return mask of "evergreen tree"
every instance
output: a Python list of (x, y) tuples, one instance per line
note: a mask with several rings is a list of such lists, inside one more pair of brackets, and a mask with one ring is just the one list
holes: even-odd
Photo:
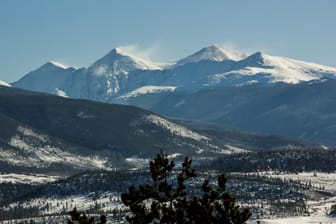
[(135, 224), (150, 223), (196, 223), (209, 224), (213, 223), (230, 224), (244, 224), (251, 215), (248, 209), (241, 210), (235, 203), (235, 198), (230, 195), (226, 190), (226, 185), (227, 179), (223, 174), (219, 176), (217, 182), (217, 187), (215, 188), (210, 185), (208, 180), (205, 180), (201, 188), (201, 196), (196, 195), (192, 196), (187, 193), (185, 182), (186, 181), (196, 177), (195, 169), (191, 169), (192, 160), (186, 157), (182, 165), (182, 170), (176, 175), (176, 179), (170, 177), (175, 165), (173, 161), (169, 161), (166, 155), (161, 151), (154, 160), (150, 162), (150, 168), (152, 183), (129, 188), (128, 192), (122, 194), (121, 197), (123, 203), (130, 208), (132, 215), (127, 217), (128, 222)]
[(329, 215), (336, 215), (336, 204), (333, 204), (330, 209)]
[[(71, 217), (71, 219), (68, 219), (68, 224), (94, 224), (94, 217), (89, 218), (88, 216), (81, 212), (77, 211), (76, 207), (71, 211), (70, 210), (69, 214)], [(101, 215), (99, 224), (106, 224), (106, 217), (105, 215)]]

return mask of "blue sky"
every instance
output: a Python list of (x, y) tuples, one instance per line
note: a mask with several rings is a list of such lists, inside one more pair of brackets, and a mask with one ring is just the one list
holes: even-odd
[(174, 60), (188, 55), (206, 46), (217, 43), (221, 43), (230, 48), (249, 52), (260, 51), (270, 54), (290, 57), (336, 67), (336, 1), (330, 0), (309, 1), (305, 0), (257, 0), (253, 1), (245, 0), (226, 1), (222, 0), (201, 1), (195, 0), (171, 0), (167, 1), (151, 0), (62, 0), (53, 1), (49, 0), (0, 0), (0, 80), (11, 82), (15, 81), (28, 72), (37, 68), (48, 61), (58, 61), (67, 65), (80, 67), (89, 65), (115, 47), (122, 46), (128, 46), (137, 54), (158, 61)]

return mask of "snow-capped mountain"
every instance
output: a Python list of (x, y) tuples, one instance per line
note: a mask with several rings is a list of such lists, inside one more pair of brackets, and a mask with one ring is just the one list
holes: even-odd
[(228, 86), (238, 86), (254, 84), (269, 85), (276, 83), (284, 83), (295, 84), (316, 79), (325, 78), (336, 78), (336, 68), (295, 60), (283, 57), (273, 56), (258, 52), (250, 55), (226, 49), (217, 45), (206, 47), (186, 58), (179, 60), (174, 64), (170, 66), (161, 66), (160, 63), (156, 63), (136, 57), (121, 48), (116, 48), (94, 63), (90, 67), (81, 69), (67, 68), (58, 64), (49, 62), (38, 69), (27, 74), (21, 79), (13, 84), (13, 86), (25, 89), (55, 94), (60, 93), (63, 95), (75, 98), (82, 98), (91, 99), (104, 102), (113, 102), (117, 97), (147, 86), (170, 86), (182, 89), (196, 91), (207, 87)]
[(145, 60), (135, 56), (120, 48), (113, 48), (110, 52), (100, 59), (95, 62), (92, 66), (90, 66), (88, 70), (94, 74), (99, 76), (103, 75), (107, 76), (113, 74), (113, 75), (126, 74), (133, 71), (140, 70), (159, 70), (161, 69), (158, 65), (153, 62)]
[(26, 89), (26, 86), (29, 86), (29, 89), (34, 91), (50, 93), (55, 95), (59, 91), (65, 90), (71, 87), (70, 83), (74, 74), (76, 73), (77, 69), (71, 67), (69, 68), (65, 66), (60, 63), (54, 62), (48, 62), (39, 68), (35, 70), (30, 72), (19, 80), (19, 81), (13, 84), (15, 87), (20, 88)]
[[(237, 80), (239, 79), (243, 79), (247, 77), (251, 77), (251, 81), (250, 79), (249, 82), (257, 83), (263, 80), (267, 80), (266, 84), (273, 83), (283, 83), (296, 84), (302, 82), (323, 78), (336, 78), (336, 68), (329, 67), (312, 63), (296, 60), (284, 57), (272, 56), (260, 52), (256, 52), (258, 53), (253, 54), (238, 62), (232, 70), (225, 73), (219, 75), (215, 75), (216, 77), (220, 76), (225, 78), (230, 77)], [(246, 84), (246, 80), (242, 80), (239, 84), (242, 85)]]
[(3, 86), (10, 87), (11, 85), (1, 80), (0, 81), (0, 86)]
[[(65, 97), (88, 99), (102, 102), (135, 105), (168, 116), (185, 119), (196, 119), (202, 121), (218, 123), (222, 126), (228, 126), (245, 130), (256, 131), (293, 136), (336, 145), (330, 138), (324, 139), (313, 134), (316, 128), (320, 130), (330, 127), (317, 125), (318, 116), (334, 117), (328, 111), (323, 109), (328, 104), (333, 105), (335, 100), (324, 91), (317, 89), (327, 85), (334, 86), (336, 78), (336, 68), (316, 64), (277, 56), (273, 56), (258, 52), (249, 55), (226, 49), (217, 45), (212, 45), (201, 50), (170, 65), (166, 66), (136, 57), (121, 48), (116, 48), (87, 68), (75, 69), (62, 66), (52, 63), (48, 63), (36, 70), (29, 73), (12, 85), (19, 88), (55, 94)], [(254, 130), (249, 124), (257, 118), (253, 117), (246, 121), (241, 117), (235, 117), (242, 111), (248, 111), (255, 106), (247, 103), (251, 101), (257, 102), (261, 105), (269, 105), (268, 110), (277, 111), (289, 104), (293, 107), (284, 113), (310, 113), (304, 106), (313, 104), (317, 107), (315, 115), (311, 114), (306, 118), (310, 120), (309, 132), (304, 126), (308, 123), (302, 120), (298, 125), (302, 129), (293, 132), (289, 124), (278, 131), (269, 126)], [(283, 97), (283, 89), (290, 89), (297, 95), (303, 98), (294, 103), (289, 101), (294, 97), (289, 96), (275, 103), (279, 93)], [(259, 111), (257, 117), (268, 113), (276, 117), (268, 118), (275, 122), (279, 120), (275, 114), (268, 111)], [(314, 95), (308, 97), (302, 94), (307, 89), (314, 89)], [(266, 92), (274, 99), (267, 99), (259, 93)], [(318, 104), (315, 99), (329, 99)], [(248, 122), (243, 124), (241, 120)], [(211, 102), (216, 102), (213, 106)]]
[(212, 45), (207, 47), (203, 48), (199, 51), (187, 57), (177, 61), (176, 65), (178, 65), (178, 66), (190, 63), (194, 63), (202, 61), (211, 61), (220, 62), (226, 60), (238, 61), (241, 60), (247, 56), (245, 53), (241, 53), (233, 50), (227, 49), (224, 48), (218, 45)]

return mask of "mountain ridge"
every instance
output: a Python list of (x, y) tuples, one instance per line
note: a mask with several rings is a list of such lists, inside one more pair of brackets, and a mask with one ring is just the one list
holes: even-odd
[[(54, 65), (49, 69), (43, 67), (29, 73), (12, 85), (18, 88), (49, 93), (71, 98), (92, 100), (101, 102), (133, 105), (150, 110), (168, 117), (177, 117), (181, 119), (198, 119), (205, 122), (218, 122), (224, 126), (230, 126), (243, 130), (253, 131), (271, 134), (289, 135), (293, 137), (308, 140), (321, 141), (322, 144), (336, 145), (336, 141), (330, 138), (336, 131), (327, 124), (333, 124), (333, 112), (323, 109), (329, 105), (334, 105), (336, 101), (323, 90), (325, 84), (335, 86), (336, 74), (336, 68), (284, 57), (274, 56), (259, 52), (247, 55), (243, 53), (231, 52), (214, 45), (207, 47), (168, 66), (151, 67), (151, 63), (133, 56), (125, 51), (116, 48), (94, 63), (90, 67), (81, 69), (61, 68)], [(245, 114), (239, 111), (248, 111), (255, 107), (250, 100), (266, 110), (260, 111), (248, 120), (234, 114)], [(275, 132), (272, 126), (287, 116), (291, 119), (298, 119), (302, 123), (297, 123), (297, 120), (290, 120), (286, 127)], [(268, 117), (271, 126), (260, 120), (265, 127), (261, 128), (255, 121), (264, 116), (271, 113), (273, 117)], [(314, 132), (318, 132), (324, 129), (328, 137), (314, 137)], [(300, 113), (314, 122), (309, 122), (292, 115)], [(306, 97), (305, 89), (314, 89), (316, 96), (310, 95)], [(301, 129), (295, 132), (292, 131), (291, 123), (296, 123)], [(281, 93), (280, 89), (296, 92), (293, 96)], [(291, 98), (296, 98), (296, 94), (303, 98), (294, 103), (290, 102)], [(309, 105), (316, 105), (317, 109), (313, 108), (314, 114), (308, 110)], [(259, 93), (269, 94), (275, 98), (267, 99)], [(282, 111), (287, 114), (282, 116), (275, 111)], [(306, 122), (312, 123), (306, 131)], [(291, 104), (291, 110), (287, 110), (287, 104)], [(325, 117), (327, 122), (322, 121), (319, 117)], [(305, 102), (306, 108), (301, 105), (300, 101)], [(323, 99), (320, 103), (315, 98)], [(216, 105), (211, 105), (211, 101), (216, 102)], [(212, 110), (205, 110), (209, 105)], [(252, 129), (252, 122), (256, 129)], [(278, 103), (271, 101), (277, 99)], [(247, 123), (239, 122), (243, 120)]]
[(163, 148), (166, 153), (192, 156), (196, 159), (212, 158), (220, 155), (240, 152), (266, 149), (270, 150), (290, 147), (308, 149), (313, 146), (321, 149), (318, 144), (314, 144), (280, 136), (264, 136), (245, 133), (204, 130), (168, 119), (143, 109), (132, 106), (115, 105), (79, 99), (69, 99), (48, 94), (27, 91), (19, 89), (6, 87), (0, 87), (0, 121), (4, 130), (0, 133), (0, 165), (3, 171), (10, 172), (17, 171), (50, 173), (62, 171), (70, 173), (88, 169), (109, 169), (129, 166), (127, 158), (131, 161), (148, 158)]
[(179, 60), (176, 62), (176, 66), (179, 66), (190, 63), (194, 63), (205, 60), (219, 62), (226, 60), (237, 61), (242, 60), (247, 55), (244, 53), (240, 53), (240, 52), (224, 48), (220, 46), (215, 44), (207, 47), (205, 47), (196, 52), (191, 55)]
[[(137, 88), (147, 85), (159, 86), (162, 81), (168, 86), (185, 87), (190, 86), (190, 81), (198, 81), (189, 79), (183, 82), (176, 82), (176, 73), (199, 73), (191, 67), (203, 66), (208, 72), (202, 72), (201, 77), (198, 82), (198, 88), (208, 85), (207, 80), (212, 79), (220, 74), (224, 77), (232, 75), (245, 78), (253, 76), (254, 82), (259, 82), (258, 75), (263, 74), (267, 76), (263, 83), (268, 84), (281, 82), (295, 84), (302, 82), (326, 77), (331, 78), (336, 78), (336, 68), (316, 64), (288, 58), (268, 55), (264, 53), (258, 52), (251, 54), (242, 53), (226, 49), (216, 45), (212, 45), (202, 49), (191, 55), (179, 60), (167, 67), (161, 66), (157, 63), (145, 60), (131, 54), (121, 48), (115, 48), (87, 68), (78, 69), (70, 68), (50, 62), (27, 74), (12, 85), (18, 87), (37, 91), (54, 93), (56, 88), (61, 90), (71, 97), (78, 97), (76, 93), (72, 93), (65, 84), (58, 83), (53, 85), (54, 90), (42, 88), (31, 87), (31, 80), (34, 80), (33, 74), (40, 73), (55, 73), (57, 69), (64, 69), (57, 71), (59, 75), (66, 77), (60, 78), (65, 82), (77, 82), (90, 79), (95, 76), (98, 76), (95, 81), (99, 80), (97, 85), (104, 86), (103, 92), (109, 92), (107, 97), (111, 99), (116, 96), (120, 91), (128, 92), (136, 89), (124, 89), (127, 83), (134, 83), (133, 79), (137, 79), (141, 78), (143, 84), (138, 83), (136, 87)], [(98, 87), (89, 87), (90, 83), (78, 84), (85, 88), (93, 89)], [(73, 74), (65, 74), (69, 68)], [(249, 84), (241, 80), (239, 85)], [(221, 82), (213, 82), (209, 85), (216, 85)], [(52, 65), (47, 72), (48, 65)], [(150, 80), (145, 83), (146, 78)], [(105, 102), (105, 98), (100, 100)], [(115, 88), (108, 88), (112, 86)]]

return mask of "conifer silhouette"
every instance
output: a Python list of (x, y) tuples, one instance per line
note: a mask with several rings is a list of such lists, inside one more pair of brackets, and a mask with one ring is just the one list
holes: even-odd
[(138, 187), (131, 186), (127, 192), (121, 195), (122, 202), (129, 207), (132, 215), (126, 217), (127, 221), (132, 224), (155, 223), (165, 223), (170, 224), (175, 223), (180, 224), (184, 223), (207, 224), (217, 223), (226, 224), (244, 224), (251, 215), (250, 211), (246, 209), (241, 210), (239, 206), (235, 204), (235, 198), (226, 191), (226, 184), (227, 180), (224, 175), (220, 175), (217, 180), (217, 188), (213, 188), (206, 179), (201, 187), (201, 196), (196, 195), (192, 196), (187, 193), (185, 181), (196, 177), (195, 170), (191, 168), (192, 160), (186, 157), (182, 164), (182, 168), (180, 172), (176, 174), (176, 179), (171, 177), (173, 169), (175, 165), (173, 161), (169, 161), (168, 157), (161, 151), (154, 160), (150, 162), (150, 168), (152, 184), (141, 185)]
[[(68, 224), (94, 224), (94, 217), (89, 218), (88, 216), (83, 213), (78, 211), (76, 207), (71, 211), (70, 210), (69, 214), (71, 217), (71, 219), (68, 219)], [(106, 217), (105, 215), (101, 215), (99, 224), (106, 224)]]

